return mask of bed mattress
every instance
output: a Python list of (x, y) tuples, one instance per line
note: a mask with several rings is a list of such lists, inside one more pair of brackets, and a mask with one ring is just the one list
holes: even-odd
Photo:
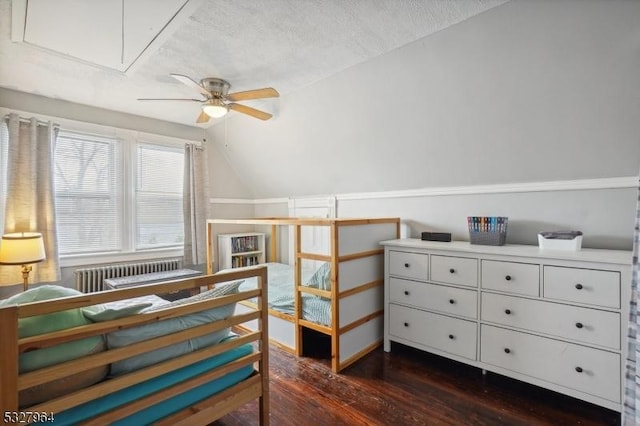
[[(252, 344), (246, 344), (215, 356), (124, 389), (62, 412), (55, 415), (55, 425), (73, 425), (126, 403), (143, 397), (227, 363), (252, 353), (253, 349)], [(148, 424), (179, 411), (228, 388), (250, 376), (253, 371), (253, 366), (249, 365), (234, 371), (222, 377), (187, 391), (116, 422), (112, 425), (143, 425)]]
[[(268, 279), (268, 303), (270, 308), (280, 312), (291, 316), (295, 315), (294, 288), (294, 268), (290, 265), (279, 263), (267, 263)], [(331, 326), (331, 303), (329, 299), (310, 294), (302, 294), (302, 317), (306, 320), (319, 324), (327, 326)], [(257, 288), (257, 278), (246, 279), (240, 287), (240, 291), (244, 291)], [(314, 271), (303, 271), (303, 283), (306, 277), (311, 276)]]

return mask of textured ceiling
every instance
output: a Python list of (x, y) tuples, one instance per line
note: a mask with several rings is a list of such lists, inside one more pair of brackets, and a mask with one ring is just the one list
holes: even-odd
[[(94, 65), (23, 43), (11, 41), (11, 0), (0, 0), (0, 86), (34, 94), (180, 123), (192, 125), (199, 112), (198, 103), (163, 102), (145, 103), (137, 101), (138, 97), (193, 97), (195, 93), (170, 77), (169, 73), (185, 74), (197, 80), (204, 77), (219, 77), (227, 79), (232, 85), (231, 92), (271, 86), (284, 95), (352, 66), (419, 39), (503, 3), (508, 0), (278, 0), (246, 1), (220, 0), (191, 0), (191, 6), (197, 6), (195, 13), (180, 22), (154, 51), (143, 58), (131, 72), (125, 73)], [(277, 99), (254, 104), (265, 110), (277, 113)], [(67, 14), (80, 13), (68, 9)]]

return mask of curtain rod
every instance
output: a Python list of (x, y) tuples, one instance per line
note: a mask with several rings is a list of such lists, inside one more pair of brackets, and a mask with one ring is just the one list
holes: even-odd
[[(36, 119), (36, 124), (39, 125), (49, 125), (50, 123), (55, 127), (59, 127), (61, 126), (57, 123), (50, 121), (45, 121)], [(18, 116), (19, 121), (24, 122), (30, 122), (33, 120), (32, 119), (20, 116)], [(11, 114), (5, 114), (4, 119), (8, 121), (9, 119)]]

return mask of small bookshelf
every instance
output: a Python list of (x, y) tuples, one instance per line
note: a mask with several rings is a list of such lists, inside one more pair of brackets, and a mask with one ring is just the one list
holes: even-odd
[(237, 234), (222, 234), (218, 235), (218, 252), (219, 270), (226, 269), (257, 265), (265, 263), (265, 233), (239, 233)]

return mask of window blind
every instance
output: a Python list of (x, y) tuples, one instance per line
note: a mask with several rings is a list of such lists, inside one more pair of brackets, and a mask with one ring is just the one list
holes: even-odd
[(182, 199), (183, 193), (184, 149), (179, 148), (139, 143), (137, 149), (136, 186), (135, 202), (136, 228), (136, 250), (176, 246), (182, 245), (184, 241), (184, 225)]
[(119, 207), (123, 203), (119, 170), (120, 160), (120, 142), (116, 139), (60, 131), (57, 139), (54, 156), (55, 164), (56, 216), (58, 229), (59, 251), (61, 255), (84, 253), (118, 251), (122, 250), (122, 221)]

